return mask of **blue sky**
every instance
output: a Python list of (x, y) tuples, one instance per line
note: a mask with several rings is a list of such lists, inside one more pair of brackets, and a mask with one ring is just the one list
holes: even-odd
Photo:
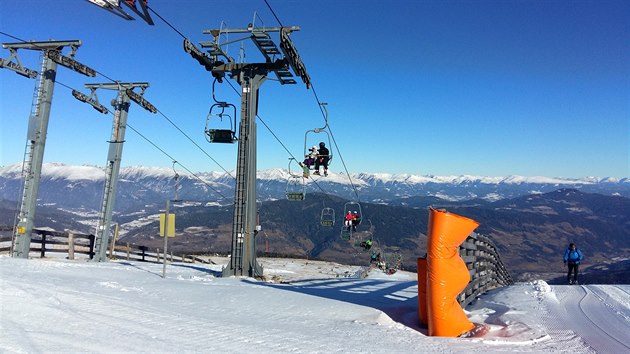
[[(410, 1), (267, 0), (282, 23), (302, 28), (291, 36), (312, 79), (317, 97), (328, 104), (330, 128), (337, 144), (332, 171), (344, 172), (337, 147), (348, 171), (445, 175), (531, 176), (572, 177), (597, 176), (629, 177), (630, 47), (630, 4), (626, 1)], [(192, 171), (218, 171), (235, 168), (236, 145), (210, 144), (204, 140), (203, 130), (211, 99), (212, 77), (182, 49), (182, 37), (154, 15), (155, 26), (149, 26), (141, 20), (126, 21), (82, 0), (33, 1), (0, 1), (0, 31), (25, 40), (83, 40), (75, 58), (111, 78), (125, 82), (150, 82), (145, 97), (222, 165), (218, 166), (159, 114), (152, 114), (135, 105), (130, 108), (128, 123)], [(67, 86), (88, 93), (83, 84), (111, 82), (101, 75), (91, 79), (60, 66), (57, 76), (44, 161), (72, 164), (105, 165), (113, 115), (103, 115), (73, 98)], [(305, 131), (324, 125), (314, 94), (298, 80), (298, 85), (283, 85), (268, 79), (260, 89), (259, 115), (283, 144), (258, 122), (258, 169), (286, 168), (290, 154), (302, 158)], [(263, 0), (233, 1), (190, 0), (186, 1), (152, 0), (148, 5), (194, 43), (211, 39), (201, 31), (219, 27), (222, 20), (231, 28), (245, 28), (256, 12), (266, 26), (280, 26)], [(35, 81), (0, 68), (0, 166), (22, 161)], [(172, 160), (128, 128), (122, 165), (172, 166)], [(216, 97), (239, 106), (239, 98), (228, 84), (217, 85)], [(39, 71), (35, 51), (19, 50), (23, 65)], [(244, 42), (247, 62), (258, 62), (262, 59), (248, 40)], [(108, 106), (115, 92), (98, 90), (99, 100)], [(238, 56), (240, 43), (228, 46), (229, 55)], [(18, 41), (0, 34), (1, 43)], [(9, 58), (8, 50), (0, 49), (0, 57)]]

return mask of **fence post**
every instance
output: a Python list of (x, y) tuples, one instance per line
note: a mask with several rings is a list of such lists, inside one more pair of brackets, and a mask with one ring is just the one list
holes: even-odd
[(95, 235), (89, 235), (89, 258), (92, 259), (93, 259), (94, 255)]
[(127, 257), (126, 255), (126, 260), (129, 260), (130, 258), (130, 245), (127, 241), (126, 246), (126, 251)]
[(73, 260), (74, 260), (74, 235), (72, 232), (68, 232), (68, 259)]
[(115, 224), (115, 229), (114, 234), (111, 241), (111, 245), (109, 255), (110, 259), (114, 258), (115, 243), (119, 236), (119, 225), (117, 224)]
[(41, 258), (45, 258), (45, 254), (46, 248), (45, 249), (46, 243), (46, 235), (47, 234), (43, 233), (41, 235), (41, 241), (40, 256)]

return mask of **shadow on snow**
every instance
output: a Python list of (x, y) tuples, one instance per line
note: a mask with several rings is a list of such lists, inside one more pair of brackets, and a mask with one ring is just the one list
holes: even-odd
[(268, 283), (263, 283), (247, 279), (242, 281), (252, 284), (266, 286), (282, 290), (286, 290), (319, 297), (351, 303), (357, 305), (369, 307), (382, 311), (394, 321), (427, 335), (426, 329), (420, 327), (418, 319), (417, 294), (417, 281), (394, 281), (378, 279), (334, 278), (336, 279), (311, 279), (282, 284)]

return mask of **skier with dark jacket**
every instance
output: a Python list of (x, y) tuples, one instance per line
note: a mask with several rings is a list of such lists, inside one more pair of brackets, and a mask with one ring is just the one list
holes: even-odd
[[(579, 268), (580, 263), (583, 258), (582, 252), (578, 249), (574, 243), (570, 243), (569, 246), (565, 252), (563, 258), (564, 264), (568, 266), (567, 280), (569, 284), (578, 284), (578, 280), (577, 280)], [(570, 278), (573, 272), (573, 279)]]
[(328, 176), (328, 164), (330, 159), (329, 150), (325, 147), (325, 143), (320, 141), (319, 146), (319, 150), (318, 157), (315, 162), (315, 168), (314, 166), (315, 172), (312, 174), (316, 175), (320, 175), (320, 166), (323, 166), (324, 172), (324, 176)]

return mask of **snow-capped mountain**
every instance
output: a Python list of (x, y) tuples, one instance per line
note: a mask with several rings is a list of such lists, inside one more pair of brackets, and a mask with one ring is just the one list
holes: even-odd
[[(397, 204), (407, 198), (418, 196), (432, 196), (451, 201), (478, 199), (493, 201), (529, 194), (543, 193), (562, 188), (573, 188), (587, 192), (630, 197), (630, 179), (587, 177), (578, 179), (516, 176), (496, 177), (462, 175), (458, 176), (420, 176), (408, 174), (368, 173), (346, 174), (330, 172), (328, 177), (313, 176), (304, 180), (303, 188), (306, 193), (318, 192), (354, 200), (356, 190), (362, 202)], [(216, 202), (228, 204), (233, 196), (234, 172), (203, 172), (192, 174), (179, 172), (179, 177), (176, 182), (174, 170), (167, 168), (141, 166), (121, 167), (116, 209), (140, 208), (144, 204), (162, 203), (165, 199), (174, 197), (177, 185), (179, 199), (204, 202)], [(104, 169), (96, 166), (75, 166), (46, 162), (43, 166), (39, 198), (41, 203), (49, 203), (68, 208), (81, 208), (97, 210), (100, 205), (105, 174)], [(288, 188), (302, 188), (302, 178), (291, 174), (283, 169), (258, 170), (257, 181), (259, 200), (284, 199)], [(21, 192), (22, 174), (21, 163), (0, 167), (0, 199), (17, 200)], [(289, 181), (298, 181), (297, 187)]]

